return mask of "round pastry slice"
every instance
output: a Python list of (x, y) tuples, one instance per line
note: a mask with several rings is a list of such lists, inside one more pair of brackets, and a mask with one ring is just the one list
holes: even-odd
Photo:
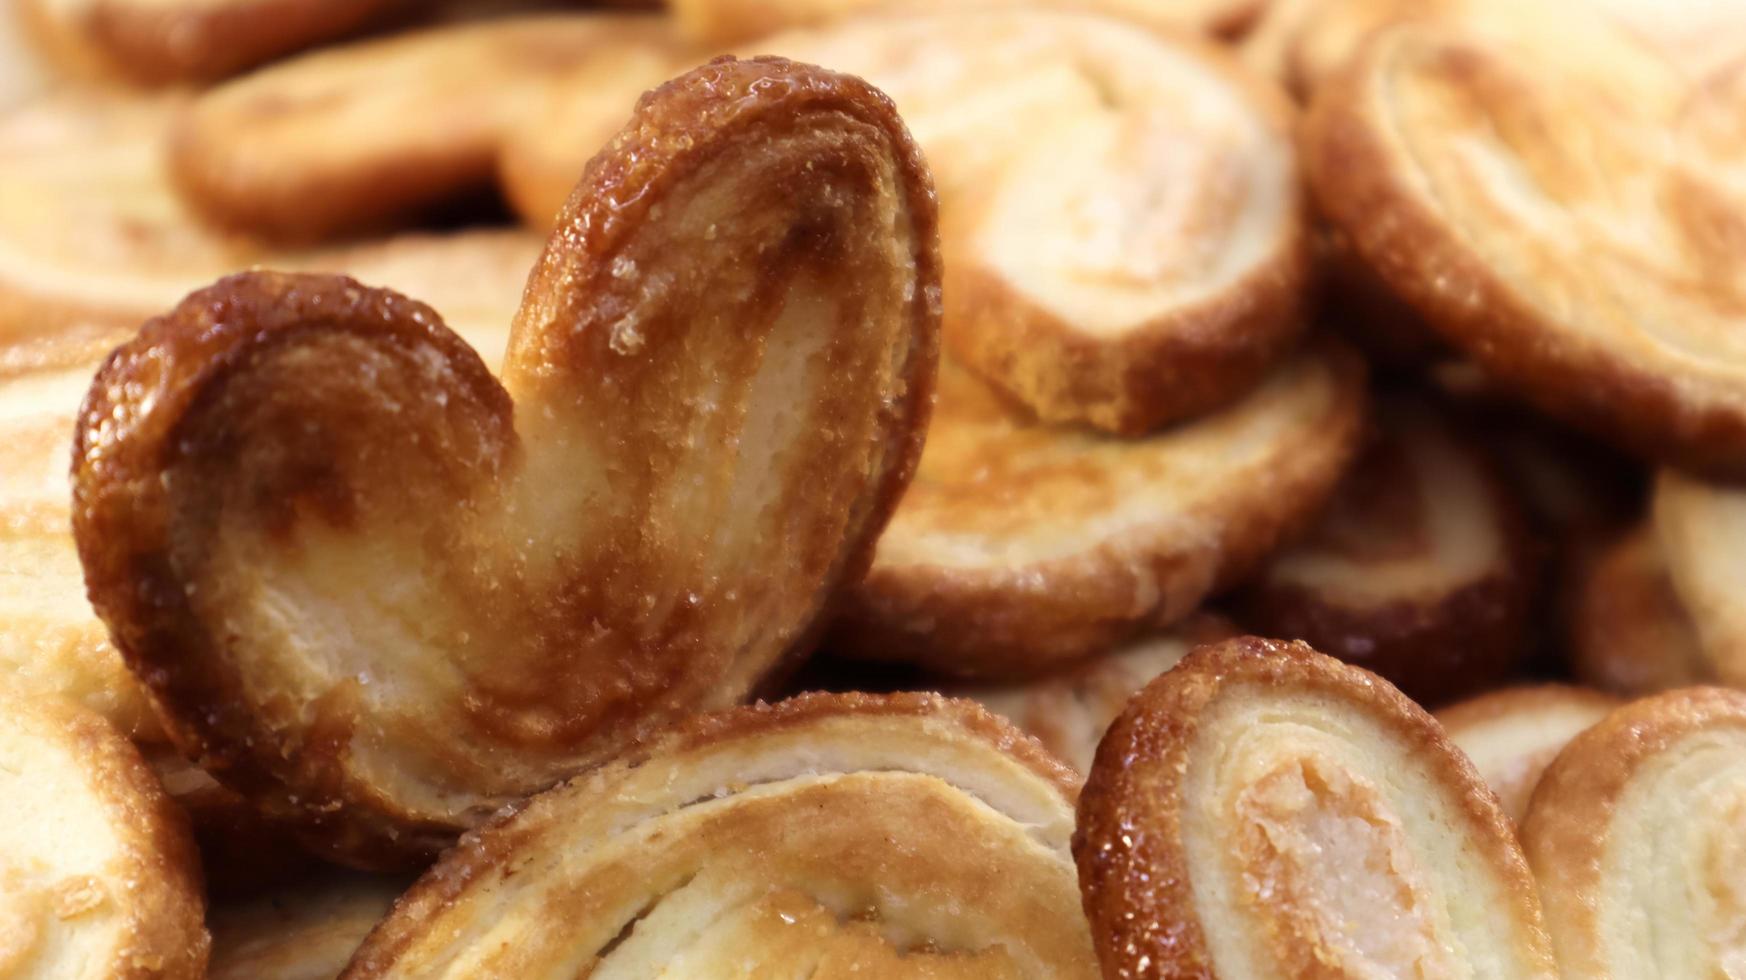
[(683, 976), (920, 977), (1090, 980), (1098, 975), (1067, 846), (1073, 823), (1073, 777), (1034, 743), (971, 703), (923, 695), (850, 695), (813, 695), (695, 718), (632, 749), (622, 758), (530, 800), (516, 812), (467, 837), (420, 880), (365, 943), (343, 976), (348, 980), (396, 977), (558, 976), (621, 977)]
[(1654, 491), (1653, 518), (1656, 540), (1679, 604), (1686, 610), (1694, 624), (1704, 655), (1719, 682), (1729, 686), (1746, 686), (1746, 577), (1746, 489), (1701, 481), (1668, 469), (1658, 476)]
[(1240, 620), (1259, 634), (1308, 641), (1313, 647), (1379, 673), (1423, 704), (1445, 703), (1496, 683), (1516, 669), (1526, 651), (1538, 570), (1521, 507), (1484, 448), (1430, 402), (1398, 395), (1380, 399), (1376, 413), (1380, 434), (1349, 473), (1307, 537), (1272, 558), (1239, 596)]
[(858, 657), (915, 662), (947, 675), (998, 678), (1035, 676), (1113, 648), (1147, 627), (1164, 627), (1180, 620), (1211, 594), (1240, 580), (1283, 540), (1311, 522), (1358, 449), (1364, 422), (1365, 392), (1361, 364), (1345, 349), (1320, 342), (1291, 358), (1245, 399), (1215, 414), (1138, 439), (1113, 438), (1076, 427), (1042, 424), (952, 361), (942, 367), (938, 403), (917, 476), (880, 542), (868, 576), (851, 591), (830, 639), (832, 649)]
[(1715, 669), (1703, 651), (1694, 622), (1676, 593), (1660, 546), (1651, 527), (1644, 525), (1633, 528), (1588, 555), (1578, 564), (1566, 598), (1568, 642), (1572, 671), (1585, 684), (1629, 697), (1715, 681)]
[[(194, 101), (179, 120), (171, 142), (171, 171), (188, 200), (219, 225), (273, 238), (304, 241), (379, 227), (491, 181), (503, 132), (518, 112), (558, 74), (600, 53), (630, 46), (673, 46), (660, 19), (635, 15), (554, 15), (516, 17), (446, 26), (313, 53), (214, 88)], [(569, 175), (572, 182), (582, 174), (580, 165)]]
[(1089, 772), (1100, 740), (1135, 692), (1179, 662), (1194, 646), (1237, 636), (1235, 625), (1215, 614), (1200, 612), (1167, 632), (1142, 638), (1053, 674), (1016, 684), (947, 688), (947, 693), (975, 700), (1037, 739), (1057, 757), (1081, 774)]
[(120, 76), (136, 83), (157, 84), (213, 81), (300, 49), (362, 30), (395, 6), (395, 0), (16, 0), (56, 58), (77, 73)]
[(1716, 473), (1746, 474), (1746, 332), (1740, 329), (1746, 282), (1728, 232), (1746, 213), (1724, 190), (1715, 169), (1667, 137), (1668, 119), (1624, 104), (1588, 79), (1538, 59), (1537, 50), (1451, 31), (1404, 27), (1377, 36), (1342, 79), (1319, 94), (1305, 131), (1307, 165), (1322, 208), (1379, 278), (1489, 372), (1554, 416), (1588, 428), (1635, 452)]
[(213, 775), (344, 862), (399, 867), (429, 856), (501, 806), (612, 755), (630, 739), (688, 713), (738, 702), (769, 672), (809, 649), (834, 594), (865, 569), (875, 540), (915, 466), (934, 389), (940, 284), (933, 200), (924, 164), (888, 101), (862, 81), (785, 61), (722, 60), (662, 87), (592, 167), (529, 281), (500, 382), (427, 305), (341, 277), (256, 272), (224, 280), (143, 327), (94, 380), (75, 441), (74, 529), (92, 598), (134, 670), (151, 686), (175, 741)]
[(1503, 688), (1454, 705), (1435, 713), (1450, 740), (1470, 758), (1487, 784), (1498, 797), (1506, 815), (1518, 824), (1525, 816), (1531, 796), (1548, 764), (1573, 737), (1592, 726), (1623, 703), (1619, 698), (1598, 691), (1558, 684)]
[[(926, 153), (940, 188), (946, 270), (946, 341), (962, 361), (1047, 420), (1082, 422), (1133, 435), (1206, 412), (1242, 396), (1287, 351), (1303, 326), (1309, 247), (1287, 105), (1279, 94), (1213, 47), (1102, 16), (1035, 10), (982, 10), (874, 16), (759, 39), (747, 49), (824, 65), (864, 77), (890, 95)], [(573, 185), (574, 173), (628, 99), (613, 95), (597, 74), (569, 85), (510, 139), (505, 168), (513, 196), (529, 220), (548, 221)], [(642, 80), (632, 72), (618, 83), (635, 87)]]
[(1381, 679), (1295, 643), (1242, 638), (1200, 648), (1136, 696), (1105, 738), (1081, 797), (1074, 846), (1087, 914), (1106, 978), (1432, 977), (1556, 978), (1533, 881), (1507, 818), (1466, 757), (1452, 745), (1434, 720)]
[(409, 882), (399, 877), (332, 871), (280, 888), (244, 903), (216, 909), (211, 917), (212, 951), (208, 980), (332, 980), (339, 975), (369, 932), (383, 919)]
[(132, 746), (101, 718), (64, 700), (21, 691), (0, 680), (0, 852), (0, 974), (15, 980), (196, 980), (203, 977), (208, 955), (199, 861), (183, 819)]
[(1716, 688), (1686, 688), (1628, 703), (1573, 739), (1542, 776), (1521, 831), (1522, 844), (1536, 877), (1562, 976), (1605, 980), (1650, 977), (1723, 977), (1738, 972), (1742, 957), (1741, 930), (1746, 852), (1739, 830), (1746, 811), (1746, 693)]

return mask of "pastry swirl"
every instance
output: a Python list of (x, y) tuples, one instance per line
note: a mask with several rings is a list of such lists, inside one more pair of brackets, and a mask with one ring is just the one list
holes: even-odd
[(176, 741), (212, 773), (340, 860), (364, 866), (400, 866), (430, 855), (502, 805), (610, 756), (630, 739), (692, 711), (735, 703), (788, 658), (808, 650), (834, 592), (858, 575), (918, 456), (933, 387), (940, 290), (933, 201), (925, 167), (887, 100), (860, 80), (778, 60), (719, 61), (679, 78), (643, 101), (633, 122), (594, 163), (527, 284), (500, 383), (429, 306), (340, 277), (251, 272), (198, 292), (114, 354), (93, 384), (77, 430), (74, 529), (93, 600), (133, 669), (150, 685)]
[(1556, 977), (1531, 877), (1505, 815), (1474, 769), (1429, 716), (1377, 677), (1294, 643), (1241, 638), (1200, 648), (1136, 696), (1105, 737), (1081, 797), (1074, 846), (1086, 908), (1106, 978), (1194, 977), (1249, 978), (1388, 976)]
[(1741, 591), (1746, 579), (1746, 489), (1705, 481), (1667, 469), (1656, 478), (1653, 500), (1653, 525), (1657, 545), (1678, 604), (1690, 616), (1709, 675), (1726, 686), (1746, 686), (1746, 594)]
[(1358, 450), (1366, 411), (1362, 366), (1346, 348), (1317, 342), (1279, 366), (1256, 391), (1221, 412), (1138, 439), (1111, 438), (1082, 428), (1040, 423), (953, 361), (942, 366), (938, 403), (917, 475), (880, 542), (870, 572), (850, 593), (829, 642), (832, 649), (858, 657), (916, 662), (937, 672), (963, 677), (1012, 678), (1034, 676), (1110, 649), (1147, 627), (1166, 627), (1188, 615), (1209, 595), (1240, 580), (1285, 538), (1309, 524)]
[(923, 695), (850, 695), (812, 695), (695, 718), (632, 749), (625, 757), (530, 800), (516, 812), (467, 837), (419, 881), (360, 950), (343, 977), (592, 976), (1024, 977), (1090, 980), (1097, 972), (1066, 845), (1072, 828), (1073, 777), (1031, 741), (970, 703)]
[(1572, 738), (1595, 724), (1623, 703), (1619, 698), (1597, 691), (1557, 683), (1495, 690), (1441, 710), (1435, 716), (1452, 742), (1470, 758), (1486, 783), (1498, 797), (1506, 815), (1518, 824), (1525, 816), (1531, 796), (1548, 765)]
[(100, 717), (63, 700), (21, 691), (0, 680), (0, 835), (0, 973), (14, 980), (197, 980), (204, 976), (209, 944), (204, 924), (199, 861), (185, 823), (132, 746)]
[(1689, 688), (1652, 696), (1626, 705), (1571, 741), (1543, 775), (1522, 828), (1522, 845), (1534, 870), (1560, 968), (1568, 977), (1611, 978), (1724, 976), (1738, 969), (1741, 955), (1740, 818), (1746, 792), (1746, 693), (1715, 688)]
[(1306, 641), (1318, 649), (1378, 673), (1422, 704), (1442, 704), (1496, 683), (1517, 667), (1525, 652), (1538, 575), (1521, 506), (1484, 446), (1468, 431), (1428, 401), (1398, 395), (1380, 398), (1375, 417), (1380, 434), (1344, 479), (1307, 537), (1274, 556), (1239, 596), (1240, 619), (1258, 634)]
[(1733, 237), (1746, 212), (1725, 184), (1726, 167), (1687, 139), (1669, 137), (1669, 117), (1625, 102), (1592, 79), (1535, 58), (1537, 49), (1445, 29), (1402, 27), (1377, 36), (1340, 80), (1319, 93), (1305, 130), (1306, 164), (1320, 205), (1366, 264), (1445, 336), (1544, 411), (1590, 429), (1635, 452), (1713, 473), (1746, 473), (1746, 349), (1739, 326), (1746, 295)]

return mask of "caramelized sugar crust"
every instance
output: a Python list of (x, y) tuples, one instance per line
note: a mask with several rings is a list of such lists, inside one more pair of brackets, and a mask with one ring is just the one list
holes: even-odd
[(1103, 740), (1081, 798), (1074, 844), (1086, 910), (1106, 977), (1311, 977), (1472, 975), (1555, 977), (1531, 878), (1506, 817), (1472, 766), (1428, 715), (1381, 679), (1297, 644), (1246, 637), (1201, 647), (1135, 697)]
[(1452, 742), (1471, 759), (1489, 787), (1497, 794), (1507, 816), (1518, 825), (1525, 815), (1530, 798), (1546, 768), (1571, 738), (1595, 724), (1623, 702), (1620, 698), (1594, 690), (1560, 684), (1510, 687), (1490, 692), (1438, 711), (1435, 716)]
[(1261, 635), (1301, 639), (1343, 660), (1377, 672), (1422, 704), (1441, 704), (1495, 684), (1517, 668), (1526, 650), (1538, 570), (1521, 505), (1481, 442), (1433, 403), (1404, 396), (1382, 397), (1375, 414), (1379, 434), (1344, 479), (1308, 535), (1273, 558), (1239, 598), (1242, 621)]
[(1657, 475), (1653, 499), (1653, 529), (1677, 605), (1690, 616), (1707, 670), (1693, 680), (1698, 683), (1711, 677), (1727, 687), (1746, 686), (1746, 592), (1741, 591), (1746, 579), (1746, 490), (1734, 485), (1705, 481), (1669, 469)]
[(1547, 770), (1533, 797), (1522, 831), (1523, 847), (1534, 870), (1563, 975), (1610, 978), (1662, 976), (1725, 976), (1741, 963), (1746, 901), (1740, 886), (1746, 865), (1739, 834), (1746, 796), (1746, 693), (1716, 688), (1687, 688), (1633, 701), (1572, 740)]
[(1715, 681), (1715, 667), (1705, 655), (1695, 624), (1676, 591), (1653, 527), (1643, 522), (1585, 557), (1574, 574), (1567, 603), (1571, 669), (1584, 684), (1631, 697)]
[(1075, 778), (1034, 742), (969, 702), (922, 695), (812, 695), (692, 718), (631, 748), (621, 758), (536, 797), (466, 838), (421, 879), (366, 942), (343, 977), (598, 976), (705, 975), (732, 963), (745, 976), (1091, 978), (1097, 975), (1068, 852)]
[(529, 280), (499, 385), (473, 351), (421, 303), (337, 277), (250, 272), (195, 294), (113, 355), (91, 388), (76, 439), (74, 528), (93, 601), (185, 751), (264, 810), (349, 864), (395, 866), (430, 855), (500, 806), (609, 756), (631, 739), (688, 712), (734, 703), (786, 658), (807, 648), (838, 587), (858, 576), (920, 453), (937, 360), (940, 273), (927, 171), (887, 100), (859, 80), (777, 60), (722, 61), (688, 74), (645, 98), (632, 124), (594, 162)]
[(208, 980), (323, 980), (339, 975), (369, 932), (385, 917), (408, 883), (403, 877), (331, 870), (273, 890), (248, 901), (215, 910), (212, 917), (212, 957)]
[(1165, 632), (1140, 638), (1061, 670), (1031, 680), (1008, 684), (949, 687), (946, 693), (975, 700), (1040, 741), (1050, 751), (1080, 774), (1089, 773), (1099, 741), (1134, 693), (1182, 659), (1193, 647), (1239, 635), (1236, 626), (1218, 614), (1201, 612)]
[[(1135, 435), (1228, 404), (1252, 389), (1302, 332), (1309, 265), (1307, 230), (1288, 107), (1281, 96), (1211, 45), (1084, 12), (1001, 9), (937, 10), (865, 17), (761, 38), (743, 49), (822, 64), (867, 78), (892, 96), (935, 170), (942, 201), (947, 343), (962, 361), (1047, 420), (1085, 422), (1101, 429)], [(566, 82), (509, 139), (503, 168), (512, 196), (530, 222), (547, 223), (572, 184), (574, 171), (621, 109), (608, 94), (615, 82), (597, 71)], [(636, 88), (658, 64), (621, 72), (616, 85)]]
[(1246, 574), (1285, 538), (1308, 525), (1358, 450), (1366, 408), (1362, 366), (1347, 349), (1318, 341), (1277, 368), (1255, 392), (1221, 412), (1138, 439), (1109, 437), (1076, 427), (1040, 423), (954, 362), (945, 365), (929, 441), (914, 482), (883, 538), (868, 576), (853, 590), (831, 637), (832, 648), (858, 657), (916, 662), (949, 675), (997, 678), (1030, 677), (1110, 649), (1148, 627), (1167, 627)]
[[(662, 20), (644, 15), (525, 16), (444, 26), (306, 55), (212, 89), (195, 99), (178, 122), (171, 143), (171, 167), (178, 186), (203, 215), (224, 227), (284, 240), (307, 241), (374, 228), (415, 215), (419, 209), (491, 182), (503, 133), (555, 76), (600, 54), (629, 49), (676, 53), (680, 48)], [(588, 146), (588, 156), (625, 121), (630, 99), (614, 106), (613, 128)], [(565, 193), (580, 175), (585, 154), (565, 174)]]
[(0, 816), (7, 830), (0, 838), (0, 974), (19, 980), (193, 980), (204, 976), (208, 950), (199, 860), (182, 814), (175, 808), (133, 746), (99, 716), (58, 698), (23, 691), (0, 681)]
[[(1720, 148), (1705, 143), (1702, 126), (1681, 122), (1655, 93), (1644, 94), (1647, 108), (1620, 101), (1608, 87), (1535, 58), (1531, 50), (1450, 31), (1405, 27), (1378, 36), (1344, 75), (1319, 94), (1306, 126), (1306, 165), (1320, 205), (1367, 264), (1435, 327), (1492, 373), (1554, 416), (1590, 429), (1635, 452), (1712, 473), (1746, 474), (1746, 352), (1738, 322), (1746, 308), (1746, 286), (1735, 260), (1746, 226), (1746, 208), (1725, 164), (1739, 140), (1723, 136)], [(1700, 88), (1679, 116), (1688, 118), (1717, 93)]]

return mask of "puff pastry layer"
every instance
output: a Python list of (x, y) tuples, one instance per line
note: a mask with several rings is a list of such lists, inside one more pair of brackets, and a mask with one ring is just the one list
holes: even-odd
[(1593, 978), (1726, 976), (1740, 967), (1743, 911), (1740, 822), (1746, 791), (1746, 694), (1714, 688), (1687, 688), (1632, 702), (1573, 739), (1543, 775), (1522, 828), (1522, 843), (1536, 877), (1563, 976)]
[(225, 279), (152, 322), (108, 361), (84, 407), (76, 442), (74, 529), (93, 600), (134, 669), (150, 685), (176, 741), (217, 777), (345, 862), (393, 867), (432, 854), (500, 806), (609, 756), (634, 737), (692, 711), (734, 703), (787, 658), (806, 651), (837, 588), (857, 577), (918, 456), (934, 382), (939, 316), (937, 239), (927, 171), (887, 100), (861, 81), (789, 62), (721, 60), (663, 86), (597, 160), (530, 278), (500, 382), (428, 306), (342, 277), (255, 273)]
[(1506, 688), (1493, 691), (1438, 711), (1435, 716), (1450, 740), (1470, 758), (1488, 786), (1496, 793), (1508, 818), (1519, 823), (1525, 816), (1531, 796), (1547, 766), (1574, 736), (1594, 725), (1623, 702), (1618, 698), (1598, 691), (1558, 684)]
[(209, 944), (204, 924), (199, 860), (183, 819), (132, 746), (100, 717), (60, 699), (24, 692), (0, 681), (0, 835), (0, 973), (14, 980), (197, 980), (204, 975)]
[(1092, 978), (1098, 975), (1066, 845), (1073, 825), (1072, 775), (1021, 734), (970, 703), (924, 695), (807, 695), (796, 699), (695, 718), (632, 749), (625, 757), (548, 792), (466, 839), (424, 876), (360, 950), (345, 978), (577, 975), (604, 978), (755, 976)]
[(1311, 521), (1358, 449), (1366, 406), (1361, 364), (1344, 348), (1316, 343), (1278, 367), (1258, 389), (1230, 408), (1140, 439), (1103, 436), (1082, 428), (1040, 423), (955, 362), (943, 365), (935, 415), (917, 476), (880, 541), (869, 575), (851, 591), (831, 640), (832, 649), (865, 658), (912, 661), (959, 676), (1012, 677), (1035, 675), (1112, 648), (1147, 626), (1168, 626), (1255, 567), (1282, 539)]
[[(309, 54), (215, 88), (196, 98), (178, 121), (171, 143), (171, 167), (178, 186), (204, 215), (225, 227), (282, 240), (306, 241), (385, 226), (468, 190), (487, 186), (495, 171), (502, 134), (555, 77), (602, 54), (615, 61), (622, 50), (677, 50), (664, 23), (653, 16), (605, 15), (530, 15), (447, 25)], [(572, 186), (598, 142), (572, 163), (564, 178)], [(614, 130), (628, 119), (632, 98), (615, 107)]]
[(1731, 189), (1727, 163), (1658, 111), (1628, 103), (1592, 80), (1540, 59), (1539, 49), (1446, 30), (1403, 26), (1376, 37), (1342, 80), (1319, 93), (1306, 128), (1306, 162), (1319, 202), (1359, 255), (1389, 286), (1488, 371), (1553, 415), (1584, 426), (1636, 452), (1712, 472), (1746, 474), (1746, 335), (1740, 328), (1746, 288), (1737, 257), (1746, 199)]
[(1690, 616), (1706, 661), (1718, 682), (1730, 686), (1746, 686), (1746, 563), (1746, 489), (1700, 480), (1668, 469), (1657, 476), (1653, 501), (1653, 525), (1657, 544), (1679, 605)]
[(1715, 682), (1715, 669), (1703, 649), (1694, 623), (1677, 593), (1653, 528), (1645, 524), (1630, 529), (1583, 559), (1574, 573), (1567, 602), (1570, 663), (1574, 673), (1584, 684), (1630, 697), (1681, 687)]
[(1295, 643), (1240, 638), (1200, 648), (1137, 695), (1105, 737), (1082, 795), (1074, 844), (1086, 909), (1106, 977), (1219, 977), (1223, 980), (1329, 976), (1460, 976), (1510, 978), (1557, 977), (1529, 871), (1504, 813), (1471, 765), (1429, 716), (1380, 679)]
[(1400, 395), (1380, 399), (1375, 413), (1379, 435), (1344, 479), (1308, 536), (1274, 556), (1239, 596), (1240, 619), (1258, 634), (1306, 641), (1318, 649), (1381, 674), (1422, 704), (1444, 703), (1494, 684), (1519, 666), (1528, 638), (1538, 570), (1519, 502), (1478, 439), (1431, 402)]

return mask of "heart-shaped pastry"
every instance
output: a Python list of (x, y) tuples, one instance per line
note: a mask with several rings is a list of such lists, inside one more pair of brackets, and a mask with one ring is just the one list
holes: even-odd
[(1715, 667), (1706, 656), (1691, 616), (1678, 595), (1654, 528), (1646, 523), (1631, 528), (1584, 556), (1574, 571), (1566, 599), (1569, 656), (1572, 671), (1585, 685), (1631, 697), (1716, 681)]
[(1679, 606), (1689, 615), (1711, 676), (1726, 686), (1746, 685), (1746, 531), (1746, 488), (1700, 480), (1668, 469), (1657, 477), (1653, 501), (1653, 520), (1656, 542)]
[(1067, 847), (1073, 824), (1073, 777), (1033, 742), (969, 702), (916, 694), (880, 696), (816, 695), (694, 718), (631, 749), (625, 756), (541, 795), (461, 842), (418, 882), (358, 952), (343, 978), (530, 976), (948, 977), (1090, 980), (1098, 975)]
[(1726, 976), (1740, 964), (1741, 869), (1746, 863), (1740, 828), (1746, 800), (1746, 693), (1702, 686), (1664, 693), (1627, 704), (1572, 740), (1548, 768), (1534, 794), (1520, 836), (1535, 874), (1562, 976), (1601, 979)]
[(1530, 798), (1547, 766), (1573, 737), (1592, 726), (1623, 703), (1619, 698), (1593, 690), (1558, 683), (1498, 689), (1438, 711), (1435, 716), (1451, 741), (1469, 757), (1512, 821), (1519, 823), (1526, 813)]
[(1516, 669), (1526, 651), (1539, 571), (1521, 505), (1482, 442), (1432, 402), (1399, 394), (1380, 398), (1375, 415), (1380, 434), (1346, 476), (1308, 535), (1272, 558), (1239, 595), (1240, 620), (1260, 635), (1303, 640), (1320, 650), (1382, 675), (1421, 704), (1443, 704), (1495, 684)]
[(175, 740), (220, 779), (345, 862), (394, 866), (429, 856), (499, 807), (612, 755), (631, 740), (686, 713), (733, 704), (811, 643), (837, 590), (855, 579), (916, 463), (933, 391), (939, 320), (939, 264), (928, 172), (887, 99), (859, 80), (781, 61), (724, 61), (691, 72), (643, 100), (630, 126), (597, 158), (528, 281), (499, 382), (429, 306), (340, 277), (259, 272), (235, 277), (193, 295), (114, 354), (91, 387), (76, 439), (74, 528), (93, 601), (131, 665), (153, 691)]
[(1082, 795), (1074, 846), (1087, 911), (1106, 978), (1220, 977), (1224, 980), (1329, 976), (1557, 977), (1533, 883), (1507, 817), (1470, 763), (1432, 718), (1381, 679), (1295, 643), (1241, 638), (1200, 648), (1136, 696), (1105, 737)]
[(913, 662), (949, 675), (1008, 679), (1036, 676), (1113, 648), (1149, 628), (1164, 628), (1190, 614), (1208, 596), (1241, 580), (1285, 539), (1311, 522), (1360, 448), (1367, 399), (1361, 363), (1344, 347), (1318, 342), (1290, 358), (1240, 402), (1207, 416), (1136, 439), (1108, 436), (1075, 426), (1045, 424), (950, 359), (942, 368), (938, 402), (918, 474), (878, 546), (872, 569), (849, 596), (830, 641), (831, 649), (858, 657)]
[(1658, 109), (1624, 102), (1599, 83), (1537, 58), (1535, 49), (1444, 29), (1405, 26), (1376, 37), (1342, 79), (1318, 93), (1304, 139), (1311, 181), (1324, 211), (1381, 279), (1482, 367), (1549, 413), (1593, 430), (1634, 452), (1717, 473), (1746, 474), (1746, 275), (1736, 257), (1746, 236), (1746, 198), (1729, 190), (1729, 163), (1678, 130)]
[(197, 980), (205, 976), (208, 948), (199, 860), (184, 820), (133, 747), (99, 716), (62, 700), (20, 690), (0, 680), (0, 852), (0, 975), (17, 980)]

